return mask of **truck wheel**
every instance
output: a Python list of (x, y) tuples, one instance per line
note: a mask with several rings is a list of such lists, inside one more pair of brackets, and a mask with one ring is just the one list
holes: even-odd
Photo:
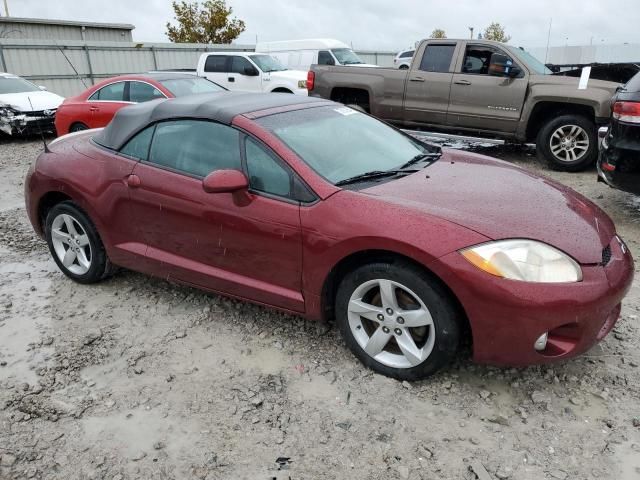
[(597, 157), (598, 150), (596, 128), (594, 122), (581, 115), (567, 114), (548, 120), (542, 127), (538, 133), (536, 141), (536, 148), (538, 157), (547, 161), (551, 168), (562, 171), (575, 172), (583, 170), (594, 164)]

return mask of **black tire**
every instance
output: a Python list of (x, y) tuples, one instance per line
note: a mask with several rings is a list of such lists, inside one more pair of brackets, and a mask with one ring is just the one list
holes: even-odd
[(293, 94), (293, 92), (287, 89), (281, 88), (276, 88), (278, 89), (274, 89), (271, 93), (280, 93)]
[[(450, 295), (437, 279), (427, 272), (406, 261), (393, 261), (374, 263), (359, 267), (346, 275), (341, 281), (337, 292), (335, 304), (336, 322), (347, 345), (361, 362), (367, 367), (386, 376), (402, 380), (414, 381), (430, 376), (451, 362), (459, 348), (462, 322), (459, 310), (451, 299)], [(426, 337), (435, 334), (433, 348), (423, 361), (417, 365), (398, 368), (381, 363), (366, 352), (355, 337), (349, 322), (349, 303), (353, 294), (366, 283), (378, 279), (390, 280), (411, 290), (427, 308), (433, 320), (433, 327), (429, 327)], [(399, 338), (398, 334), (383, 348), (391, 350), (396, 349), (399, 353), (399, 345), (394, 338)], [(381, 322), (377, 328), (381, 328), (386, 322), (392, 322), (391, 318), (385, 318), (385, 322)], [(393, 323), (387, 323), (393, 329)]]
[(72, 124), (69, 129), (69, 133), (77, 132), (89, 129), (89, 127), (85, 124), (81, 122), (77, 122), (73, 124)]
[(401, 70), (408, 70), (409, 68), (409, 66), (405, 64), (403, 64), (398, 68)]
[[(538, 133), (536, 141), (536, 149), (538, 158), (547, 162), (550, 167), (555, 170), (571, 172), (576, 172), (584, 170), (595, 164), (597, 158), (598, 152), (597, 130), (594, 122), (582, 115), (568, 114), (547, 120)], [(575, 160), (567, 160), (561, 157), (567, 154), (561, 150), (557, 156), (552, 151), (550, 143), (555, 132), (560, 128), (574, 126), (574, 125), (579, 127), (584, 130), (589, 143), (586, 152)]]
[[(49, 211), (46, 217), (45, 224), (45, 237), (51, 254), (54, 260), (62, 272), (70, 278), (79, 283), (88, 284), (97, 282), (107, 277), (113, 273), (114, 268), (108, 258), (106, 251), (99, 235), (93, 223), (86, 213), (81, 209), (72, 201), (64, 201), (53, 206)], [(85, 232), (89, 242), (88, 246), (90, 255), (86, 256), (90, 261), (90, 266), (86, 272), (81, 274), (72, 271), (66, 266), (63, 263), (56, 252), (54, 245), (52, 231), (53, 221), (63, 213), (73, 218)]]

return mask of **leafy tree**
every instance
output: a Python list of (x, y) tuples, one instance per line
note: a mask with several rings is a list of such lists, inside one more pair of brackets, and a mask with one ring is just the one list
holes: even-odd
[(198, 2), (187, 2), (183, 0), (179, 2), (173, 0), (172, 5), (178, 26), (174, 26), (167, 22), (166, 27), (169, 40), (176, 43), (202, 43), (229, 44), (246, 29), (244, 21), (235, 18), (230, 18), (233, 11), (231, 7), (227, 7), (225, 0), (208, 0), (204, 1), (201, 8)]
[(497, 22), (493, 22), (485, 29), (484, 34), (484, 39), (496, 41), (506, 43), (511, 39), (511, 36), (506, 35), (504, 28)]
[(437, 28), (433, 30), (430, 36), (430, 38), (437, 39), (443, 39), (447, 38), (446, 35), (445, 31), (442, 29)]

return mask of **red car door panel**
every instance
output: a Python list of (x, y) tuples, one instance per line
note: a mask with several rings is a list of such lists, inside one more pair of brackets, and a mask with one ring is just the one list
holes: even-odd
[(147, 256), (156, 263), (153, 273), (164, 278), (178, 280), (216, 291), (299, 312), (305, 310), (301, 292), (301, 274), (302, 260), (299, 206), (242, 193), (209, 194), (203, 191), (202, 180), (142, 162), (135, 166), (134, 173), (140, 180), (140, 185), (130, 190), (133, 211), (147, 245)]

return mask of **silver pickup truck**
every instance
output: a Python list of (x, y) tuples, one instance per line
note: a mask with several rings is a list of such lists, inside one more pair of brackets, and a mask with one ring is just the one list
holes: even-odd
[(618, 87), (616, 83), (590, 79), (586, 83), (578, 78), (553, 75), (542, 63), (522, 49), (492, 41), (439, 39), (422, 41), (416, 51), (409, 70), (380, 68), (370, 69), (320, 65), (313, 65), (308, 75), (307, 86), (310, 95), (330, 99), (365, 110), (375, 116), (406, 128), (421, 127), (498, 138), (517, 143), (536, 142), (538, 157), (547, 160), (554, 169), (577, 172), (594, 164), (597, 156), (597, 127), (607, 123), (610, 116), (610, 100)]

